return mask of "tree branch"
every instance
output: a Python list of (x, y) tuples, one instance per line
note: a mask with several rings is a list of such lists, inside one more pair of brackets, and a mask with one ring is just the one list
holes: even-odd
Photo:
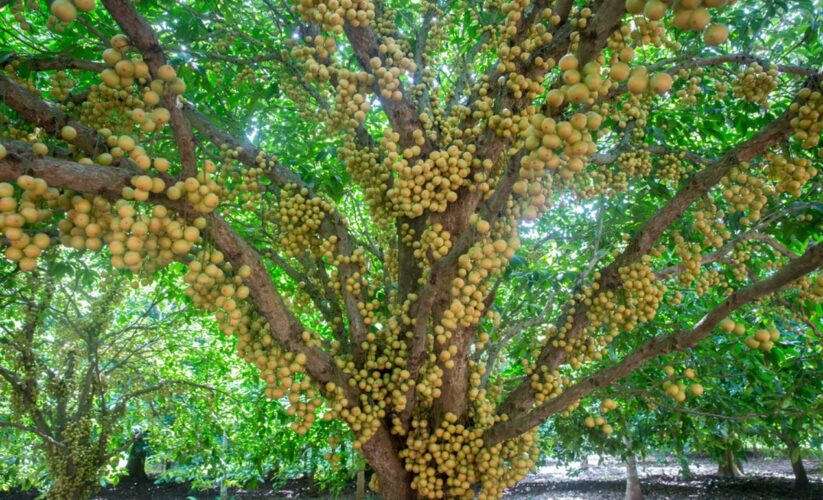
[(817, 269), (823, 264), (823, 244), (817, 244), (808, 248), (804, 254), (766, 279), (738, 290), (715, 307), (692, 328), (664, 336), (653, 338), (615, 364), (580, 380), (566, 389), (561, 395), (544, 403), (531, 411), (516, 415), (507, 421), (495, 425), (486, 433), (484, 441), (487, 447), (518, 435), (535, 426), (553, 414), (562, 411), (576, 401), (596, 390), (623, 378), (647, 361), (671, 352), (683, 350), (692, 347), (709, 336), (715, 327), (732, 312), (744, 305), (781, 290), (792, 282)]
[[(167, 62), (158, 40), (151, 26), (136, 10), (129, 0), (102, 0), (103, 4), (135, 47), (141, 52), (152, 73), (156, 78), (158, 69)], [(170, 92), (166, 92), (163, 97), (163, 106), (169, 110), (174, 137), (181, 159), (183, 177), (193, 177), (197, 174), (195, 144), (190, 125), (177, 105), (177, 97)]]

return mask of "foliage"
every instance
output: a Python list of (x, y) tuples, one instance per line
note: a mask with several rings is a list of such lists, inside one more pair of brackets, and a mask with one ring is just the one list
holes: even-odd
[[(163, 277), (169, 268), (183, 273), (187, 320), (212, 314), (220, 331), (236, 337), (235, 351), (260, 375), (258, 386), (218, 350), (181, 361), (190, 374), (227, 384), (205, 402), (185, 393), (158, 396), (159, 423), (149, 435), (162, 458), (166, 442), (188, 446), (201, 438), (209, 452), (184, 458), (167, 476), (254, 482), (311, 467), (324, 472), (319, 450), (343, 454), (342, 477), (365, 460), (375, 472), (371, 485), (388, 498), (496, 497), (531, 471), (540, 456), (540, 431), (557, 439), (551, 452), (569, 456), (593, 448), (620, 454), (707, 447), (719, 433), (730, 444), (747, 432), (811, 443), (791, 417), (814, 412), (819, 390), (819, 321), (823, 294), (820, 167), (823, 112), (819, 7), (812, 1), (677, 0), (300, 1), (203, 1), (54, 0), (45, 11), (39, 2), (16, 0), (1, 7), (4, 72), (1, 76), (0, 218), (6, 257), (24, 272), (37, 272), (54, 243), (106, 258), (110, 273), (150, 281), (182, 305), (177, 280)], [(764, 402), (757, 424), (734, 422)], [(266, 451), (268, 440), (283, 442), (282, 461)], [(208, 424), (202, 437), (180, 407)], [(346, 436), (330, 448), (322, 444), (331, 435)], [(703, 412), (723, 416), (722, 424), (700, 417)], [(740, 377), (724, 377), (732, 364)]]

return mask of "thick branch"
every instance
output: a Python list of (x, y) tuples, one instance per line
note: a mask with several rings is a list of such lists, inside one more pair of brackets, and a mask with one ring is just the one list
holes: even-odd
[(43, 129), (51, 135), (59, 136), (61, 129), (68, 124), (77, 130), (78, 134), (72, 143), (87, 155), (92, 157), (99, 153), (107, 150), (106, 146), (98, 137), (96, 131), (75, 120), (59, 109), (27, 90), (4, 73), (0, 71), (0, 101), (7, 105), (25, 120)]
[[(738, 145), (708, 167), (694, 175), (668, 203), (656, 212), (634, 236), (628, 246), (616, 260), (601, 271), (600, 291), (604, 292), (617, 289), (620, 285), (619, 269), (637, 261), (644, 255), (648, 253), (666, 229), (681, 217), (696, 200), (703, 196), (739, 163), (749, 161), (758, 156), (774, 145), (780, 143), (791, 135), (792, 131), (790, 124), (792, 114), (788, 111), (763, 128), (754, 136)], [(499, 408), (500, 413), (518, 413), (528, 410), (534, 400), (529, 381), (524, 381), (506, 399)], [(581, 336), (588, 323), (588, 307), (582, 303), (577, 305), (570, 328), (566, 333), (566, 342), (572, 342)], [(550, 371), (558, 368), (567, 355), (564, 349), (553, 349), (550, 342), (542, 351), (537, 362), (538, 366), (546, 366)], [(565, 322), (565, 318), (561, 318), (561, 324)]]
[[(142, 54), (152, 73), (156, 78), (158, 69), (167, 62), (156, 35), (150, 25), (137, 11), (129, 0), (101, 0), (106, 8), (132, 43)], [(163, 105), (169, 110), (174, 138), (181, 158), (183, 177), (193, 177), (197, 174), (195, 144), (190, 125), (178, 107), (176, 96), (170, 92), (166, 92), (163, 98)]]
[(559, 396), (539, 406), (530, 412), (517, 415), (508, 421), (495, 425), (486, 434), (485, 445), (490, 446), (518, 435), (539, 424), (552, 415), (565, 409), (576, 401), (597, 389), (608, 385), (627, 376), (646, 361), (666, 354), (670, 352), (683, 350), (692, 347), (702, 340), (708, 337), (721, 320), (737, 309), (744, 305), (781, 290), (792, 282), (817, 269), (823, 264), (823, 244), (817, 244), (807, 249), (803, 256), (799, 257), (767, 279), (758, 282), (736, 291), (712, 310), (692, 328), (664, 336), (651, 339), (619, 362), (579, 381), (568, 388)]

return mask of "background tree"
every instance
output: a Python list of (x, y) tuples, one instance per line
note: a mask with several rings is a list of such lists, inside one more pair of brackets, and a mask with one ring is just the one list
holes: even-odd
[[(526, 475), (538, 457), (536, 426), (571, 409), (595, 390), (609, 386), (655, 357), (687, 349), (720, 332), (746, 329), (729, 314), (771, 317), (774, 298), (790, 301), (800, 317), (814, 319), (823, 279), (812, 276), (823, 260), (819, 231), (818, 145), (821, 127), (820, 52), (812, 2), (700, 1), (647, 0), (380, 3), (328, 0), (276, 5), (270, 1), (171, 5), (110, 0), (100, 2), (55, 0), (48, 15), (17, 1), (2, 14), (19, 25), (1, 88), (9, 119), (0, 162), (0, 191), (7, 258), (31, 271), (56, 219), (62, 245), (108, 253), (113, 267), (149, 274), (177, 259), (188, 263), (187, 291), (196, 306), (214, 313), (224, 332), (237, 335), (237, 352), (260, 369), (270, 397), (288, 399), (297, 432), (306, 433), (317, 415), (347, 422), (376, 476), (374, 486), (388, 498), (467, 496), (495, 497)], [(754, 337), (746, 344), (768, 352), (779, 339)]]
[(9, 412), (0, 418), (0, 425), (29, 432), (37, 436), (44, 451), (52, 481), (48, 495), (54, 498), (83, 498), (97, 488), (100, 470), (130, 442), (118, 447), (116, 442), (124, 414), (133, 400), (162, 389), (174, 381), (166, 380), (146, 362), (157, 350), (177, 349), (171, 331), (182, 326), (181, 317), (173, 302), (163, 301), (166, 293), (155, 291), (153, 296), (129, 294), (122, 281), (115, 276), (99, 277), (91, 261), (69, 262), (47, 261), (41, 270), (21, 275), (4, 265), (4, 301), (1, 322), (3, 351), (0, 355), (0, 382), (10, 401)]

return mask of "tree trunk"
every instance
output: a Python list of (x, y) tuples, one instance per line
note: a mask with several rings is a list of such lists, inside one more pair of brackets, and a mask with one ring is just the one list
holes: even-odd
[(693, 479), (695, 475), (691, 471), (689, 462), (687, 458), (683, 455), (679, 455), (677, 459), (680, 467), (680, 472), (681, 476), (684, 480), (689, 481)]
[(634, 454), (629, 454), (626, 459), (626, 475), (627, 473), (625, 500), (643, 500), (643, 495), (638, 474), (636, 460)]
[(365, 500), (365, 471), (361, 469), (357, 472), (356, 495), (356, 500)]
[(98, 486), (97, 481), (90, 481), (82, 477), (65, 475), (60, 475), (55, 477), (50, 489), (44, 497), (49, 500), (82, 500), (90, 498), (93, 493), (97, 490)]
[(791, 442), (788, 445), (788, 450), (791, 463), (795, 478), (795, 489), (801, 491), (809, 490), (810, 484), (806, 470), (801, 458), (799, 446), (795, 443)]
[(131, 481), (138, 482), (144, 482), (150, 480), (146, 472), (147, 444), (142, 434), (130, 447), (126, 469), (128, 477)]
[(71, 454), (64, 452), (50, 453), (48, 458), (51, 477), (53, 481), (50, 488), (44, 497), (49, 500), (81, 500), (88, 499), (99, 488), (97, 470), (92, 464), (77, 466)]
[(398, 454), (394, 439), (387, 427), (383, 423), (368, 442), (364, 444), (362, 448), (364, 456), (375, 474), (370, 482), (370, 488), (381, 495), (387, 500), (414, 500), (418, 497), (416, 492), (411, 488), (411, 475), (406, 469)]
[(735, 478), (742, 476), (741, 471), (735, 461), (731, 450), (727, 448), (724, 452), (718, 467), (718, 475), (722, 477)]

